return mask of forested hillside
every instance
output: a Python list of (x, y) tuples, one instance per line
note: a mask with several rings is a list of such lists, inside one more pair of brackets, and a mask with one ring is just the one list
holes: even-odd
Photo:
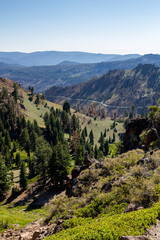
[(87, 104), (87, 100), (92, 100), (98, 103), (104, 103), (104, 107), (108, 105), (110, 106), (109, 111), (116, 108), (120, 112), (130, 110), (131, 106), (135, 106), (139, 112), (146, 111), (147, 106), (156, 104), (160, 96), (160, 68), (150, 64), (140, 64), (135, 68), (131, 70), (114, 70), (100, 77), (94, 78), (90, 80), (80, 84), (71, 87), (67, 87), (63, 88), (53, 87), (46, 92), (46, 98), (54, 102), (60, 102), (64, 98), (68, 98), (74, 107), (78, 102), (82, 105)]

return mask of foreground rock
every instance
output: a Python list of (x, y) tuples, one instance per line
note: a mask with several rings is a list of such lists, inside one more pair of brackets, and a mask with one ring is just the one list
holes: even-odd
[(157, 219), (157, 223), (152, 227), (148, 230), (147, 231), (146, 236), (147, 234), (147, 237), (151, 240), (160, 240), (160, 221), (158, 220)]
[(43, 239), (48, 236), (56, 232), (57, 232), (57, 224), (47, 224), (45, 225), (40, 222), (43, 220), (38, 220), (29, 224), (21, 229), (10, 229), (2, 233), (0, 233), (0, 239), (3, 240), (39, 240)]

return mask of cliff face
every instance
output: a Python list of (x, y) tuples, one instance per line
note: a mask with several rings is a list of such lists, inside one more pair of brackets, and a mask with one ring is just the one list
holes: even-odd
[[(148, 150), (151, 143), (159, 139), (160, 139), (160, 123), (158, 122), (154, 123), (148, 118), (141, 118), (139, 119), (131, 120), (128, 124), (125, 132), (123, 141), (122, 152), (126, 152), (126, 151), (138, 148), (143, 148), (144, 150)], [(143, 134), (143, 138), (142, 136), (141, 134)]]

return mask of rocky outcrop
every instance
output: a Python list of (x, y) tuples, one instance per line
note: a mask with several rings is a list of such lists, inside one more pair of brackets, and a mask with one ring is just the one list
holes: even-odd
[(86, 150), (84, 160), (84, 164), (88, 167), (95, 163), (100, 163), (95, 159), (90, 157), (87, 151)]
[[(68, 197), (72, 197), (73, 196), (77, 197), (81, 195), (81, 188), (79, 187), (79, 183), (78, 176), (85, 170), (89, 168), (90, 168), (91, 165), (95, 164), (95, 169), (102, 168), (104, 166), (95, 159), (90, 157), (87, 151), (85, 152), (84, 163), (86, 165), (82, 166), (75, 166), (72, 171), (72, 178), (67, 181), (66, 188), (66, 194)], [(107, 170), (106, 171), (108, 174)]]
[[(142, 147), (140, 145), (140, 137), (139, 137), (142, 132), (147, 129), (151, 128), (151, 123), (149, 119), (147, 118), (139, 118), (141, 119), (136, 119), (132, 120), (128, 123), (126, 131), (124, 135), (123, 143), (122, 152), (126, 152), (126, 151)], [(145, 147), (146, 149), (151, 140), (151, 138), (149, 141), (149, 138)]]
[(81, 172), (87, 168), (87, 166), (75, 166), (72, 171), (72, 179), (77, 178)]
[(146, 236), (151, 240), (159, 240), (160, 238), (160, 221), (158, 220), (157, 219), (157, 223), (152, 227), (146, 231)]
[(3, 240), (38, 240), (43, 239), (48, 236), (58, 231), (58, 229), (57, 231), (59, 225), (55, 223), (53, 224), (48, 224), (44, 225), (41, 223), (42, 219), (35, 221), (29, 224), (21, 229), (17, 228), (6, 230), (5, 232), (1, 233), (0, 234), (0, 239)]

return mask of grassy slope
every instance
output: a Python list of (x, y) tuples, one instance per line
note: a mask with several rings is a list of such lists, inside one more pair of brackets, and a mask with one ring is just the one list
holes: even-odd
[(40, 127), (44, 127), (43, 115), (44, 115), (47, 110), (48, 112), (50, 107), (51, 109), (51, 107), (58, 108), (62, 108), (62, 106), (52, 103), (48, 101), (44, 101), (48, 104), (47, 105), (49, 108), (43, 107), (45, 106), (42, 104), (40, 104), (37, 108), (36, 105), (34, 102), (34, 101), (35, 100), (31, 101), (27, 98), (29, 98), (28, 93), (29, 92), (25, 91), (23, 93), (24, 100), (23, 103), (25, 107), (26, 110), (22, 112), (26, 115), (26, 118), (31, 120), (32, 122), (35, 118), (36, 119)]
[[(113, 129), (110, 129), (111, 124), (113, 124), (113, 120), (109, 119), (110, 118), (102, 119), (94, 120), (94, 119), (87, 116), (83, 114), (78, 113), (77, 115), (78, 115), (80, 119), (80, 123), (82, 127), (82, 130), (85, 127), (87, 127), (88, 135), (91, 130), (92, 130), (94, 135), (94, 140), (95, 144), (97, 144), (101, 134), (101, 131), (103, 134), (105, 130), (109, 129), (110, 130), (106, 133), (107, 135), (106, 139), (107, 138), (110, 136), (112, 140), (113, 134)], [(117, 141), (119, 141), (119, 138), (118, 133), (123, 133), (124, 131), (123, 123), (117, 123), (116, 130), (117, 128), (117, 132), (115, 132), (116, 140)], [(91, 120), (91, 123), (88, 122)]]
[[(35, 118), (36, 119), (40, 127), (44, 127), (43, 115), (44, 115), (47, 110), (49, 113), (49, 108), (54, 107), (55, 109), (58, 108), (62, 109), (62, 106), (48, 101), (44, 101), (46, 102), (48, 107), (44, 107), (44, 104), (40, 104), (37, 108), (33, 99), (33, 101), (29, 101), (28, 97), (28, 92), (24, 90), (23, 95), (24, 99), (23, 103), (25, 107), (26, 110), (22, 112), (26, 115), (26, 118), (31, 120), (32, 122)], [(75, 113), (79, 116), (80, 122), (81, 127), (82, 125), (82, 129), (86, 126), (89, 134), (90, 131), (93, 130), (95, 143), (97, 143), (101, 133), (101, 131), (104, 133), (105, 128), (111, 131), (107, 132), (107, 136), (112, 138), (113, 136), (113, 130), (110, 130), (110, 129), (110, 126), (113, 122), (113, 120), (109, 119), (110, 118), (99, 120), (95, 120), (94, 122), (94, 119), (89, 117), (85, 115), (80, 113)], [(119, 141), (118, 133), (120, 133), (124, 131), (123, 125), (122, 123), (118, 123), (117, 127), (116, 125), (117, 133), (115, 133), (116, 137), (116, 141)], [(91, 123), (89, 125), (88, 123), (91, 119)], [(74, 111), (72, 108), (71, 112), (73, 113)]]
[(13, 224), (19, 224), (21, 228), (22, 227), (35, 220), (44, 217), (46, 214), (46, 212), (44, 208), (30, 211), (25, 211), (26, 207), (24, 206), (12, 207), (9, 205), (0, 205), (0, 229), (1, 231), (4, 225), (9, 225), (8, 228), (11, 227), (12, 227)]

